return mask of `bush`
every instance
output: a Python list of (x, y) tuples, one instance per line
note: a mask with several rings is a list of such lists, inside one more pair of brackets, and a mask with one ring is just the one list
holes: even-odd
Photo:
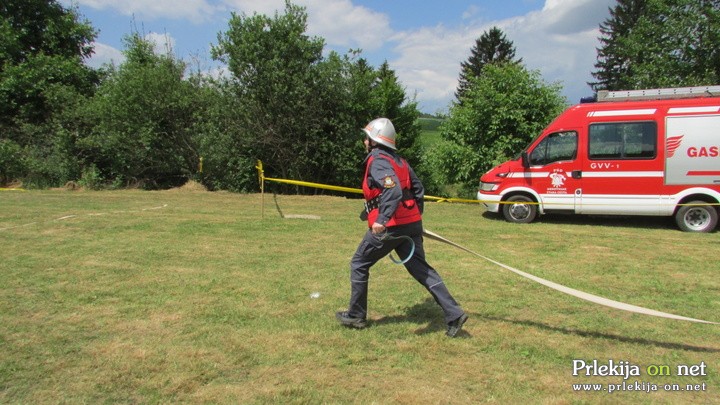
[(83, 169), (81, 177), (78, 182), (78, 185), (84, 188), (92, 190), (98, 190), (104, 188), (104, 183), (102, 175), (96, 166), (94, 164), (84, 169)]
[(434, 172), (442, 174), (446, 184), (460, 183), (465, 195), (472, 195), (476, 189), (479, 177), (490, 168), (517, 155), (547, 125), (566, 107), (566, 100), (560, 94), (561, 87), (557, 84), (544, 84), (538, 71), (529, 71), (517, 64), (489, 64), (484, 67), (482, 75), (473, 80), (463, 99), (463, 103), (454, 105), (447, 120), (441, 125), (441, 135), (449, 144), (439, 146), (431, 159), (435, 166)]
[(20, 178), (26, 170), (22, 150), (18, 144), (10, 140), (0, 140), (0, 185), (6, 185)]

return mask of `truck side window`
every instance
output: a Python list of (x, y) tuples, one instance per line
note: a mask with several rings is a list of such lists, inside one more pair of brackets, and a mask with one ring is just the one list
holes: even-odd
[(589, 130), (589, 158), (594, 160), (611, 159), (653, 159), (656, 155), (657, 126), (655, 122), (627, 122), (625, 123), (613, 123), (591, 124)]
[(534, 149), (531, 153), (529, 159), (531, 165), (535, 166), (542, 165), (546, 165), (550, 163), (561, 161), (571, 161), (575, 159), (577, 151), (577, 133), (573, 131), (561, 132), (553, 133), (545, 137)]

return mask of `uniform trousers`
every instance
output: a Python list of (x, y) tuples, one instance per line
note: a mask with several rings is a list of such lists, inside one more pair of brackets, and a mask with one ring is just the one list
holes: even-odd
[(348, 315), (357, 318), (367, 318), (367, 309), (368, 287), (371, 266), (394, 250), (401, 260), (407, 258), (411, 251), (412, 245), (405, 239), (392, 239), (399, 236), (409, 236), (414, 241), (415, 249), (413, 256), (404, 265), (407, 270), (420, 284), (424, 286), (444, 312), (445, 323), (449, 323), (459, 318), (464, 312), (452, 296), (437, 271), (426, 262), (423, 244), (422, 220), (414, 223), (385, 228), (390, 240), (384, 240), (378, 235), (373, 234), (370, 229), (365, 234), (350, 262), (351, 294)]

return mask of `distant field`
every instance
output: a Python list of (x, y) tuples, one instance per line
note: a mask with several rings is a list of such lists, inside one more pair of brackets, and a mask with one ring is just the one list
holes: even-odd
[[(158, 192), (0, 191), (0, 242), (4, 251), (0, 267), (0, 403), (18, 404), (99, 403), (271, 403), (496, 404), (675, 403), (720, 404), (720, 327), (638, 315), (602, 307), (550, 290), (457, 249), (427, 240), (426, 255), (471, 317), (458, 339), (447, 339), (441, 312), (429, 296), (402, 268), (385, 259), (373, 269), (370, 288), (370, 327), (360, 331), (337, 326), (333, 313), (346, 307), (349, 293), (348, 262), (366, 226), (358, 220), (359, 200), (325, 196), (277, 196), (277, 203), (287, 218), (280, 218), (271, 195), (240, 194), (179, 190)], [(720, 234), (680, 233), (670, 219), (549, 217), (528, 225), (511, 224), (484, 212), (479, 206), (427, 202), (425, 227), (503, 263), (576, 289), (644, 307), (712, 321), (720, 321)], [(637, 366), (640, 376), (594, 375), (587, 368), (573, 376), (576, 359), (600, 367), (609, 363)], [(315, 216), (320, 219), (294, 219), (293, 215)], [(678, 375), (679, 370), (693, 370), (694, 375)]]
[(433, 145), (434, 144), (441, 140), (439, 128), (443, 120), (435, 118), (420, 118), (419, 121), (422, 131), (420, 136), (421, 144), (425, 146)]

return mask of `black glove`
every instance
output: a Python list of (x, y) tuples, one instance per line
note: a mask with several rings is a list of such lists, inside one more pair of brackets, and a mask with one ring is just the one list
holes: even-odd
[(363, 209), (359, 216), (359, 219), (362, 221), (367, 221), (368, 217), (368, 214), (366, 210), (364, 209)]

